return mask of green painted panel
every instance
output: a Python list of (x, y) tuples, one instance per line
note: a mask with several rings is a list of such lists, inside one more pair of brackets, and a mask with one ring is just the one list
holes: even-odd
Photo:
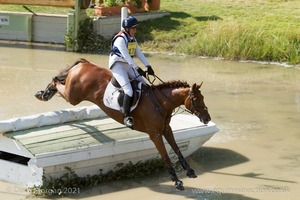
[[(21, 13), (23, 14), (15, 13), (8, 13), (0, 12), (0, 35), (1, 33), (1, 32), (7, 34), (13, 34), (26, 36), (27, 41), (31, 41), (32, 35), (32, 14), (27, 14)], [(20, 38), (16, 38), (14, 39), (18, 39)]]

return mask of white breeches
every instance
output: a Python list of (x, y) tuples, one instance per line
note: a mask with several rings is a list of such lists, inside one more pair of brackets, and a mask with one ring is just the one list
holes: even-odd
[(131, 86), (130, 81), (131, 80), (135, 79), (145, 84), (146, 84), (145, 80), (139, 74), (136, 69), (135, 69), (128, 64), (129, 63), (119, 62), (115, 62), (112, 67), (111, 70), (114, 76), (123, 89), (125, 94), (131, 97), (133, 96), (133, 91)]

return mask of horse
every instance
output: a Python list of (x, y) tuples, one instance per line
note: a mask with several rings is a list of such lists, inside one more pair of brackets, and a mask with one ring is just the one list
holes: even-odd
[[(138, 106), (133, 110), (131, 114), (134, 119), (134, 125), (132, 129), (147, 133), (157, 149), (163, 160), (167, 169), (171, 179), (175, 184), (176, 189), (180, 190), (184, 190), (183, 182), (177, 176), (167, 152), (164, 144), (163, 137), (164, 137), (176, 154), (183, 169), (187, 171), (186, 175), (191, 178), (196, 178), (197, 176), (194, 171), (186, 161), (181, 152), (176, 142), (171, 128), (169, 124), (174, 110), (181, 105), (185, 105), (187, 111), (195, 115), (206, 125), (211, 119), (204, 101), (204, 98), (200, 90), (201, 84), (194, 83), (191, 87), (186, 81), (169, 81), (154, 85), (144, 85)], [(106, 68), (98, 66), (90, 62), (85, 59), (81, 58), (72, 65), (64, 69), (56, 76), (52, 80), (47, 86), (45, 90), (38, 91), (35, 95), (37, 99), (44, 101), (48, 101), (57, 93), (72, 105), (76, 105), (85, 100), (93, 103), (97, 105), (110, 117), (118, 122), (123, 124), (123, 115), (120, 111), (109, 108), (104, 105), (103, 97), (106, 87), (112, 78), (112, 74), (110, 70)]]

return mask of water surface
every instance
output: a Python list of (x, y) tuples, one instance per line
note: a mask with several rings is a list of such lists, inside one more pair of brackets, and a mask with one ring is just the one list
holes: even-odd
[[(173, 56), (153, 55), (148, 58), (158, 76), (164, 81), (176, 79), (185, 80), (190, 84), (204, 82), (201, 89), (213, 120), (221, 131), (188, 159), (198, 175), (198, 179), (187, 179), (183, 173), (179, 173), (180, 177), (184, 182), (187, 191), (181, 192), (175, 190), (166, 173), (159, 177), (149, 177), (140, 182), (130, 181), (118, 181), (95, 187), (86, 191), (82, 191), (73, 198), (92, 199), (166, 199), (292, 199), (297, 199), (299, 192), (300, 173), (299, 168), (300, 162), (300, 70), (296, 67), (285, 68), (280, 66), (215, 60)], [(79, 58), (83, 57), (102, 66), (107, 66), (108, 56), (71, 53), (60, 51), (24, 48), (0, 47), (0, 120), (6, 119), (66, 108), (71, 108), (72, 106), (59, 97), (54, 97), (50, 102), (42, 102), (35, 99), (34, 94), (37, 90), (44, 89), (51, 79), (61, 69), (71, 64)], [(26, 193), (20, 191), (18, 186), (0, 182), (0, 192), (8, 199), (24, 199)], [(91, 105), (91, 103), (85, 102), (78, 106)]]

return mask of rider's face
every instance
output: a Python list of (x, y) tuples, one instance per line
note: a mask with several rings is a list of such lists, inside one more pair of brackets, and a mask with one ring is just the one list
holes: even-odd
[(129, 29), (129, 34), (132, 38), (134, 36), (137, 30), (137, 27), (133, 27)]

